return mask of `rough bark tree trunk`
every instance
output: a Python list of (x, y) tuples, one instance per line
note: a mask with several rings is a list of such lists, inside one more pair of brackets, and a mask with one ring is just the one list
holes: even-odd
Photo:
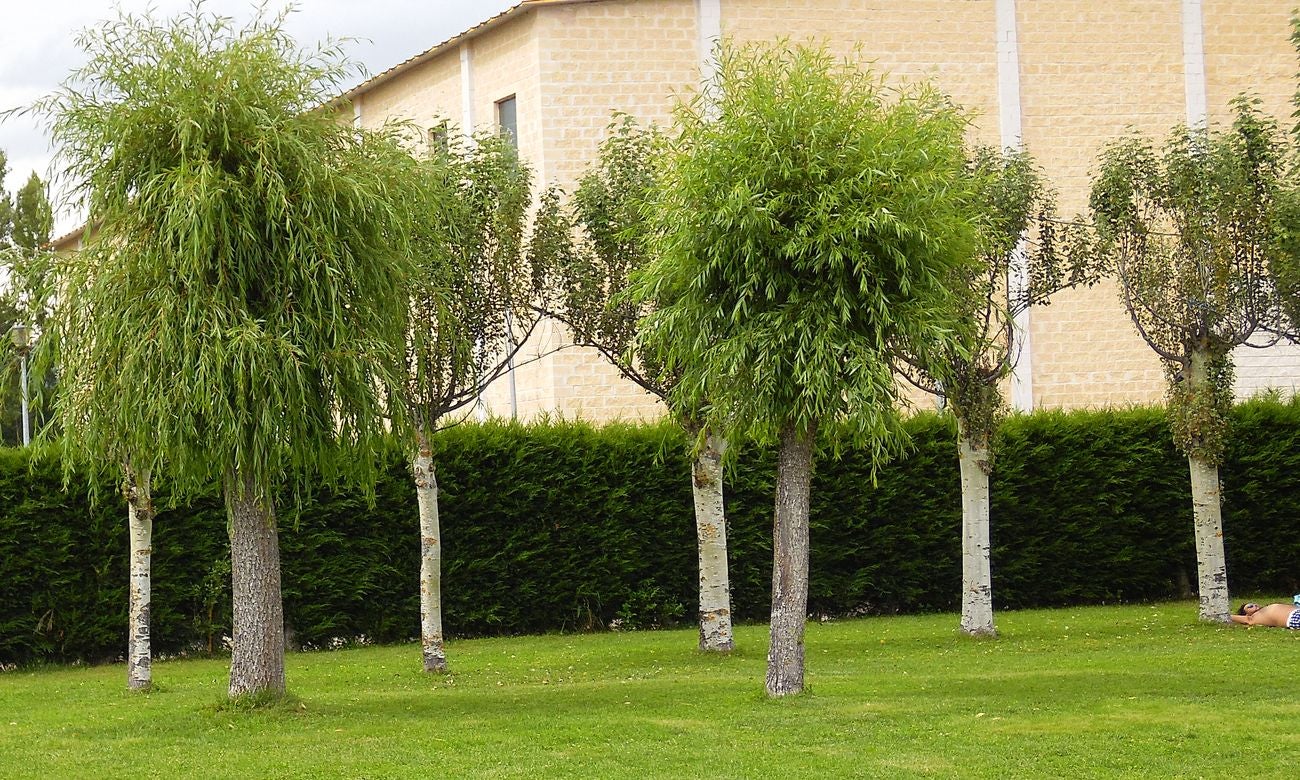
[(962, 573), (963, 579), (961, 629), (964, 633), (974, 636), (995, 636), (992, 595), (990, 551), (990, 500), (989, 477), (991, 462), (989, 444), (972, 436), (967, 425), (959, 417), (958, 424), (958, 444), (962, 502)]
[[(1229, 622), (1230, 608), (1221, 515), (1221, 491), (1218, 466), (1200, 457), (1189, 454), (1188, 458), (1193, 509), (1194, 531), (1198, 573), (1199, 617), (1203, 621)], [(1210, 391), (1209, 364), (1211, 355), (1193, 350), (1186, 380), (1193, 395)]]
[(129, 690), (148, 691), (151, 687), (151, 542), (154, 511), (151, 499), (150, 472), (146, 470), (136, 471), (129, 465), (124, 465), (123, 491), (128, 507), (130, 556), (129, 561), (129, 608), (127, 666), (127, 686)]
[(229, 695), (233, 698), (250, 694), (283, 694), (286, 689), (284, 665), (285, 659), (284, 624), (278, 534), (273, 508), (263, 488), (247, 475), (236, 472), (226, 477), (225, 494), (230, 529), (233, 615), (232, 648)]
[(720, 436), (709, 434), (693, 465), (693, 488), (698, 547), (699, 579), (699, 650), (707, 652), (730, 652), (734, 647), (728, 565), (728, 556), (723, 487), (722, 458), (727, 442)]
[(790, 423), (781, 431), (778, 456), (773, 539), (774, 558), (769, 652), (767, 661), (766, 690), (770, 698), (800, 693), (804, 686), (804, 634), (807, 612), (809, 556), (809, 511), (815, 429), (800, 433)]
[(416, 489), (421, 539), (420, 597), (423, 667), (425, 672), (447, 672), (447, 663), (444, 647), (441, 604), (441, 548), (438, 491), (429, 438), (424, 431), (417, 434), (417, 454), (413, 461), (413, 475)]

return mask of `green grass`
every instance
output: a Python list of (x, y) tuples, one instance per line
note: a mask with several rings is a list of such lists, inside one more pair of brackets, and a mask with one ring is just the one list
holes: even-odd
[(188, 660), (155, 664), (155, 693), (128, 694), (123, 666), (0, 673), (0, 778), (277, 777), (516, 777), (988, 777), (1295, 777), (1300, 770), (1300, 698), (1295, 687), (1300, 632), (1198, 625), (1192, 603), (1000, 613), (1001, 639), (973, 640), (957, 633), (955, 615), (861, 619), (808, 626), (808, 694), (771, 702), (762, 695), (767, 629), (750, 625), (737, 630), (738, 652), (722, 659), (696, 653), (694, 631), (528, 637), (449, 642), (453, 675), (423, 676), (415, 645), (290, 655), (288, 666), (291, 703), (254, 712), (221, 707), (228, 671), (224, 660)]

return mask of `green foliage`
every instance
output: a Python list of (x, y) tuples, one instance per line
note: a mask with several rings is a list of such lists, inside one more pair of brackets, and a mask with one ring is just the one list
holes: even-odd
[(28, 256), (35, 256), (50, 240), (53, 227), (53, 215), (44, 184), (34, 171), (15, 195), (12, 240), (14, 245), (20, 249)]
[[(0, 442), (21, 443), (21, 408), (20, 357), (8, 335), (17, 322), (32, 327), (33, 336), (38, 337), (46, 319), (52, 294), (47, 278), (51, 256), (46, 248), (53, 225), (52, 212), (45, 186), (34, 172), (13, 197), (5, 188), (6, 157), (0, 149), (0, 267), (6, 279), (6, 285), (0, 293), (0, 379)], [(51, 391), (56, 377), (51, 373), (29, 382), (30, 406), (33, 430), (38, 430), (48, 422), (47, 410), (38, 403), (42, 390)]]
[[(4, 187), (0, 186), (0, 248), (6, 248), (12, 243), (13, 211), (14, 206), (13, 200), (9, 193)], [(9, 171), (7, 154), (0, 148), (0, 185), (3, 185), (4, 179)]]
[(682, 603), (674, 599), (656, 584), (649, 584), (631, 591), (611, 622), (609, 627), (625, 630), (635, 630), (665, 628), (675, 625), (684, 614), (685, 609)]
[(555, 316), (569, 326), (576, 344), (597, 348), (624, 376), (667, 403), (676, 378), (666, 374), (654, 353), (636, 339), (639, 320), (651, 310), (649, 302), (635, 302), (629, 294), (632, 276), (646, 267), (649, 257), (646, 241), (647, 221), (641, 210), (656, 188), (655, 155), (665, 141), (656, 127), (641, 128), (630, 115), (617, 115), (609, 128), (609, 135), (601, 145), (596, 162), (582, 175), (572, 200), (573, 222), (581, 229), (579, 241), (561, 264), (562, 294), (557, 296)]
[(541, 319), (533, 303), (553, 288), (554, 255), (565, 246), (556, 242), (553, 222), (559, 207), (555, 192), (543, 192), (531, 240), (524, 240), (532, 197), (532, 170), (520, 159), (510, 138), (483, 132), (467, 143), (448, 125), (448, 142), (435, 146), (421, 166), (421, 222), (415, 226), (410, 247), (418, 269), (410, 288), (411, 308), (406, 347), (406, 399), (418, 429), (431, 433), (441, 418), (475, 400), (489, 383), (500, 376)]
[(976, 191), (979, 244), (975, 263), (955, 265), (956, 279), (951, 285), (957, 322), (956, 341), (938, 345), (941, 352), (929, 360), (910, 360), (904, 355), (900, 368), (913, 384), (932, 393), (945, 395), (962, 424), (966, 435), (974, 444), (987, 447), (1007, 409), (999, 385), (1011, 371), (1019, 347), (1014, 319), (1032, 306), (1049, 304), (1051, 296), (1067, 288), (1096, 282), (1097, 264), (1083, 230), (1057, 220), (1056, 197), (1029, 154), (978, 146), (971, 154), (966, 170)]
[(61, 161), (99, 231), (88, 247), (57, 266), (60, 308), (41, 348), (65, 373), (56, 408), (64, 424), (69, 467), (82, 457), (116, 470), (124, 457), (179, 495), (202, 493), (213, 480), (233, 471), (264, 487), (304, 478), (373, 481), (373, 453), (383, 437), (381, 418), (393, 415), (385, 391), (400, 379), (406, 296), (406, 228), (415, 221), (415, 163), (391, 133), (371, 133), (350, 127), (322, 107), (352, 70), (335, 47), (303, 52), (284, 30), (284, 17), (257, 17), (243, 29), (196, 6), (168, 22), (126, 15), (84, 32), (79, 40), (88, 62), (32, 110), (48, 119)]
[[(1206, 382), (1188, 381), (1178, 376), (1170, 377), (1168, 385), (1168, 405), (1171, 430), (1182, 451), (1207, 463), (1217, 465), (1221, 462), (1230, 433), (1230, 413), (1233, 401), (1234, 366), (1230, 355), (1221, 355), (1205, 361)], [(1176, 369), (1166, 364), (1166, 373), (1175, 373)]]
[(1290, 297), (1279, 296), (1278, 289), (1288, 290), (1288, 244), (1282, 237), (1295, 234), (1298, 215), (1284, 160), (1286, 145), (1275, 121), (1259, 111), (1258, 101), (1242, 97), (1233, 101), (1234, 118), (1230, 128), (1176, 128), (1159, 148), (1137, 135), (1112, 143), (1105, 150), (1090, 194), (1090, 207), (1109, 270), (1119, 280), (1124, 304), (1140, 334), (1167, 365), (1169, 396), (1180, 451), (1217, 464), (1225, 438), (1223, 410), (1231, 390), (1230, 352), (1259, 332), (1283, 332), (1289, 326), (1280, 316)]
[(1294, 561), (1300, 560), (1300, 531), (1296, 527), (1295, 496), (1300, 495), (1300, 405), (1294, 400), (1283, 402), (1274, 397), (1265, 397), (1236, 407), (1221, 470), (1228, 558), (1235, 588), (1247, 593), (1273, 592), (1300, 593), (1300, 578)]
[[(443, 510), (458, 520), (444, 531), (443, 609), (449, 637), (587, 630), (607, 626), (619, 617), (645, 626), (689, 615), (697, 598), (687, 438), (675, 425), (592, 427), (572, 422), (529, 426), (497, 423), (449, 428), (433, 438)], [(1012, 415), (998, 433), (999, 472), (992, 491), (994, 592), (999, 609), (1170, 598), (1182, 595), (1195, 580), (1195, 555), (1185, 531), (1190, 512), (1185, 469), (1160, 410)], [(955, 425), (950, 416), (925, 414), (906, 421), (913, 448), (871, 479), (872, 453), (849, 448), (837, 462), (824, 461), (813, 478), (809, 613), (831, 616), (957, 609), (960, 592), (960, 482), (954, 457)], [(48, 458), (30, 466), (26, 450), (7, 450), (0, 460), (0, 663), (119, 658), (126, 646), (127, 537), (122, 506), (112, 485), (102, 485), (105, 502), (92, 505), (80, 479), (65, 493)], [(319, 491), (281, 533), (286, 618), (300, 647), (330, 647), (341, 643), (405, 641), (418, 633), (414, 491), (403, 451), (393, 446), (372, 507), (356, 492)], [(1244, 592), (1299, 593), (1300, 530), (1292, 497), (1300, 492), (1300, 403), (1266, 400), (1240, 405), (1223, 467), (1226, 546), (1234, 583)], [(161, 510), (154, 527), (153, 645), (159, 654), (220, 652), (229, 633), (230, 604), (224, 512), (215, 488), (197, 502)], [(727, 510), (733, 608), (738, 621), (765, 621), (771, 592), (774, 455), (768, 450), (743, 446), (728, 477)]]
[[(997, 436), (998, 476), (992, 487), (993, 510), (998, 518), (992, 551), (994, 592), (1001, 608), (1018, 608), (1033, 605), (1049, 591), (1056, 603), (1106, 603), (1182, 596), (1195, 579), (1195, 556), (1185, 530), (1191, 517), (1186, 468), (1173, 447), (1163, 413), (1152, 408), (1118, 412), (1053, 412), (1010, 418)], [(1229, 508), (1224, 527), (1234, 528), (1238, 522)]]
[(824, 50), (779, 44), (721, 48), (717, 80), (675, 112), (676, 127), (658, 164), (659, 187), (647, 207), (651, 261), (638, 281), (638, 297), (657, 306), (643, 322), (644, 338), (665, 360), (669, 370), (683, 372), (673, 394), (684, 408), (707, 407), (704, 423), (736, 442), (748, 437), (769, 444), (787, 427), (802, 437), (835, 419), (848, 421), (840, 430), (857, 443), (870, 442), (881, 459), (894, 449), (900, 432), (893, 411), (898, 389), (889, 362), (897, 352), (919, 353), (921, 344), (947, 343), (953, 326), (946, 285), (955, 266), (970, 260), (975, 250), (974, 194), (964, 171), (963, 135), (968, 123), (946, 98), (928, 85), (895, 89), (854, 63), (837, 61)]

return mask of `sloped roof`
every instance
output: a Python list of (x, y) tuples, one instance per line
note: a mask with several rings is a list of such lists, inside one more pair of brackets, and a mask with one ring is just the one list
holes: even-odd
[(54, 251), (60, 251), (70, 248), (77, 240), (81, 239), (88, 228), (87, 224), (83, 224), (64, 234), (53, 239), (44, 246)]
[(539, 7), (582, 3), (601, 2), (605, 0), (521, 0), (510, 7), (462, 32), (435, 45), (429, 49), (406, 60), (374, 76), (340, 95), (332, 104), (344, 103), (418, 66), (504, 22), (529, 12)]
[[(504, 22), (529, 12), (537, 7), (598, 2), (605, 0), (520, 0), (513, 5), (462, 32), (435, 45), (423, 52), (407, 59), (368, 79), (338, 96), (329, 105), (344, 103), (386, 82), (495, 27)], [(86, 232), (87, 226), (82, 225), (52, 240), (48, 245), (56, 251), (73, 245)]]

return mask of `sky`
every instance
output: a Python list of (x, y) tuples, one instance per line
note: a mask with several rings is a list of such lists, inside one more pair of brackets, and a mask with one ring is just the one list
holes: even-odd
[[(305, 49), (327, 38), (354, 38), (344, 47), (350, 58), (364, 66), (369, 76), (379, 73), (456, 35), (515, 4), (517, 0), (297, 0), (286, 27)], [(84, 59), (75, 41), (79, 32), (116, 17), (117, 9), (136, 15), (152, 8), (156, 18), (165, 18), (189, 9), (192, 0), (2, 0), (0, 12), (0, 111), (26, 105), (57, 88)], [(0, 124), (0, 148), (7, 152), (9, 169), (3, 185), (11, 192), (19, 188), (33, 171), (48, 181), (53, 153), (46, 131), (31, 117), (12, 117)], [(205, 0), (204, 9), (243, 22), (255, 15), (256, 0)], [(55, 192), (56, 236), (76, 227), (80, 216), (60, 207), (60, 193)], [(290, 3), (285, 0), (266, 0), (267, 7), (276, 12)]]

